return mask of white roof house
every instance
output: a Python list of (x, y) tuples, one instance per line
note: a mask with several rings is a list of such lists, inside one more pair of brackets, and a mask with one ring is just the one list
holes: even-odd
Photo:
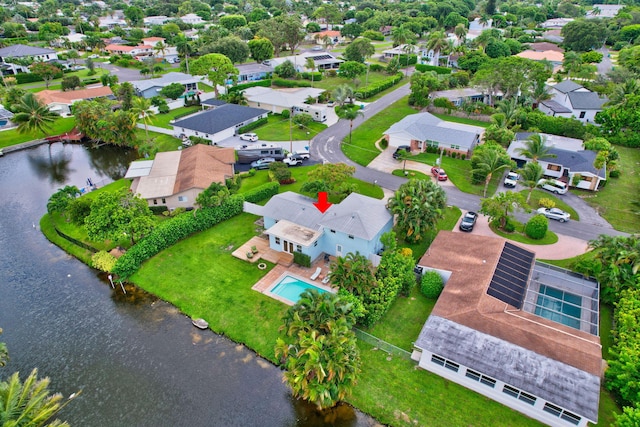
[(170, 72), (158, 78), (133, 81), (131, 83), (135, 88), (138, 94), (146, 98), (151, 98), (154, 96), (159, 95), (159, 93), (164, 87), (173, 83), (177, 83), (181, 84), (185, 87), (185, 91), (193, 91), (197, 90), (197, 83), (201, 81), (201, 77), (196, 77), (189, 74), (177, 72)]
[(285, 90), (280, 90), (259, 86), (244, 89), (244, 94), (249, 106), (257, 108), (263, 108), (269, 110), (270, 112), (278, 114), (285, 110), (293, 110), (293, 114), (306, 113), (311, 115), (315, 121), (322, 122), (326, 120), (326, 108), (320, 105), (306, 104), (305, 102), (309, 98), (317, 99), (325, 90), (316, 88), (300, 88)]
[(541, 102), (539, 106), (539, 110), (544, 113), (551, 116), (567, 117), (568, 118), (572, 117), (577, 119), (584, 123), (593, 122), (597, 113), (603, 110), (603, 105), (609, 100), (605, 97), (601, 97), (596, 93), (570, 80), (566, 80), (549, 87), (552, 98)]

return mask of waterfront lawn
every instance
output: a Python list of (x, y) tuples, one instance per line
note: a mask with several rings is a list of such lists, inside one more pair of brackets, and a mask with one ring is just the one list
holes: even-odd
[[(158, 152), (173, 151), (178, 150), (182, 145), (181, 140), (170, 135), (149, 131), (148, 133), (151, 140), (153, 144), (157, 149)], [(143, 144), (146, 142), (147, 137), (144, 129), (138, 128), (135, 131), (138, 141)]]
[(268, 117), (268, 123), (253, 130), (258, 136), (261, 141), (286, 141), (291, 140), (295, 141), (304, 140), (309, 140), (322, 131), (327, 128), (326, 124), (313, 121), (308, 126), (301, 128), (294, 123), (278, 114), (270, 114)]
[[(156, 114), (154, 118), (150, 121), (150, 125), (169, 129), (173, 129), (169, 124), (169, 122), (179, 115), (183, 116), (191, 113), (195, 113), (203, 110), (201, 108), (196, 106), (197, 107), (182, 107), (172, 110), (168, 113), (164, 114)], [(138, 123), (142, 123), (141, 121)]]
[(0, 148), (6, 147), (25, 142), (41, 139), (48, 136), (55, 135), (59, 135), (72, 130), (75, 125), (75, 120), (72, 116), (67, 118), (59, 118), (52, 124), (48, 133), (37, 132), (29, 133), (19, 133), (16, 129), (12, 129), (0, 132)]
[(618, 168), (621, 172), (620, 178), (608, 178), (606, 186), (596, 192), (581, 190), (570, 190), (581, 198), (600, 213), (616, 230), (632, 233), (640, 233), (640, 222), (638, 214), (640, 199), (638, 191), (640, 187), (640, 149), (620, 146), (614, 146), (621, 156), (618, 161)]
[(408, 115), (417, 113), (418, 111), (408, 105), (408, 95), (397, 101), (384, 110), (370, 118), (353, 131), (350, 145), (348, 134), (344, 139), (342, 145), (342, 151), (348, 158), (361, 165), (366, 166), (381, 153), (374, 144), (383, 137), (383, 133), (392, 125)]
[[(560, 209), (570, 214), (572, 220), (579, 221), (579, 216), (577, 212), (570, 206), (562, 200), (562, 198), (555, 195), (545, 190), (539, 189), (534, 189), (532, 193), (529, 201), (529, 205), (533, 211), (537, 210), (540, 207), (539, 202), (540, 199), (545, 198), (553, 200), (555, 203), (555, 207)], [(520, 191), (520, 192), (526, 200), (529, 190), (528, 189)]]

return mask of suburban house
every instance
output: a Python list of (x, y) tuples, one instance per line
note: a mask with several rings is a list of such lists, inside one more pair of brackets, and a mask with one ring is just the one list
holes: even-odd
[(264, 61), (263, 64), (274, 68), (288, 60), (289, 61), (294, 64), (294, 68), (299, 72), (312, 71), (307, 69), (305, 65), (308, 58), (312, 58), (316, 67), (314, 71), (323, 70), (338, 69), (343, 60), (336, 58), (329, 53), (325, 52), (309, 51), (310, 52), (305, 52), (298, 55), (274, 58)]
[(151, 98), (160, 94), (160, 92), (164, 87), (174, 83), (178, 83), (183, 85), (185, 89), (185, 92), (193, 91), (197, 91), (197, 83), (201, 81), (200, 77), (195, 77), (189, 74), (177, 72), (171, 72), (157, 78), (133, 81), (131, 83), (135, 88), (138, 96), (141, 96), (145, 98)]
[(588, 422), (597, 423), (602, 365), (602, 349), (598, 335), (599, 313), (599, 284), (569, 271), (535, 261), (534, 253), (502, 238), (441, 231), (419, 263), (417, 269), (436, 272), (443, 278), (444, 288), (415, 342), (412, 357), (420, 367), (490, 398), (550, 426), (586, 426)]
[(194, 208), (197, 196), (214, 182), (224, 184), (226, 179), (234, 176), (235, 152), (233, 148), (224, 148), (198, 144), (183, 150), (157, 153), (154, 160), (144, 160), (132, 162), (124, 178), (132, 179), (131, 191), (148, 201), (149, 206), (166, 206), (170, 211), (179, 208)]
[(529, 43), (530, 50), (538, 52), (552, 51), (556, 51), (562, 53), (564, 53), (564, 49), (556, 44), (548, 42), (538, 42), (534, 43)]
[(269, 237), (270, 248), (280, 252), (301, 252), (310, 256), (312, 261), (324, 254), (332, 256), (343, 256), (350, 252), (354, 253), (358, 252), (377, 264), (377, 255), (383, 248), (380, 238), (384, 233), (391, 230), (393, 225), (393, 217), (386, 207), (385, 201), (354, 193), (350, 195), (340, 203), (332, 205), (323, 213), (314, 206), (314, 200), (293, 192), (285, 192), (274, 196), (263, 206), (245, 203), (245, 211), (263, 216), (265, 232)]
[(542, 101), (538, 107), (540, 111), (550, 116), (569, 117), (573, 117), (584, 123), (593, 122), (597, 113), (603, 110), (603, 105), (609, 100), (605, 97), (601, 98), (598, 94), (570, 80), (566, 80), (548, 88), (552, 97), (550, 100)]
[(141, 44), (136, 46), (131, 46), (115, 44), (108, 44), (104, 49), (111, 54), (125, 55), (136, 56), (149, 56), (153, 54), (153, 46), (145, 44)]
[[(465, 102), (481, 102), (486, 104), (490, 104), (490, 97), (481, 88), (468, 87), (462, 88), (430, 92), (429, 96), (430, 99), (446, 98), (448, 100), (455, 106), (460, 107)], [(499, 95), (494, 95), (492, 100), (496, 101), (502, 98), (501, 92)]]
[(240, 83), (248, 82), (266, 79), (271, 75), (273, 71), (273, 67), (264, 64), (258, 63), (250, 63), (246, 64), (237, 65), (236, 68), (239, 72), (236, 79), (237, 82)]
[[(606, 181), (606, 166), (596, 170), (594, 163), (598, 152), (583, 149), (583, 142), (578, 139), (546, 134), (541, 134), (546, 140), (546, 144), (552, 148), (548, 151), (556, 157), (546, 157), (538, 159), (538, 162), (543, 169), (546, 177), (557, 179), (577, 188), (595, 191), (599, 188), (601, 182)], [(516, 139), (510, 145), (507, 152), (520, 168), (531, 159), (519, 154), (519, 149), (524, 148), (526, 140), (533, 133), (516, 133)]]
[(165, 16), (161, 15), (159, 16), (150, 16), (143, 18), (143, 22), (146, 27), (150, 27), (156, 25), (163, 25), (172, 18)]
[(625, 5), (621, 4), (593, 4), (592, 9), (586, 12), (586, 19), (601, 18), (614, 18)]
[(308, 35), (307, 38), (314, 40), (318, 44), (324, 44), (325, 37), (331, 40), (330, 44), (334, 45), (340, 43), (344, 43), (347, 39), (340, 34), (342, 33), (338, 30), (326, 30), (322, 31)]
[(37, 61), (49, 62), (59, 60), (56, 51), (52, 49), (35, 47), (21, 44), (17, 44), (6, 47), (0, 49), (0, 68), (4, 75), (10, 75), (22, 72), (29, 73), (30, 71), (28, 66), (19, 65), (11, 62), (13, 58), (28, 58)]
[(196, 113), (171, 123), (174, 136), (179, 138), (186, 139), (191, 136), (196, 136), (210, 140), (212, 145), (216, 145), (217, 142), (232, 137), (237, 133), (238, 129), (248, 124), (268, 116), (268, 111), (263, 109), (254, 108), (232, 104), (224, 104), (215, 108)]
[(306, 104), (305, 102), (312, 97), (316, 102), (318, 98), (325, 90), (311, 87), (291, 89), (286, 91), (258, 86), (244, 89), (244, 94), (249, 106), (253, 107), (266, 109), (273, 113), (279, 114), (285, 110), (291, 111), (294, 115), (304, 113), (311, 115), (314, 121), (319, 122), (324, 122), (327, 118), (325, 105)]
[(543, 51), (531, 50), (526, 50), (519, 53), (515, 56), (536, 61), (549, 61), (554, 67), (558, 67), (562, 65), (564, 58), (564, 53), (554, 49), (550, 50)]
[(107, 86), (101, 86), (99, 87), (89, 88), (69, 91), (53, 90), (45, 90), (35, 93), (35, 97), (43, 104), (49, 107), (50, 110), (64, 116), (72, 115), (72, 105), (77, 102), (85, 100), (91, 100), (96, 98), (109, 97), (114, 99), (112, 89)]
[(180, 20), (186, 24), (193, 25), (197, 25), (204, 24), (205, 22), (200, 16), (194, 13), (189, 13), (179, 17)]
[(400, 121), (394, 124), (384, 132), (384, 137), (387, 141), (389, 147), (410, 146), (412, 151), (426, 152), (427, 147), (434, 147), (447, 152), (456, 152), (469, 158), (475, 146), (480, 142), (482, 129), (477, 127), (444, 121), (429, 113), (425, 112), (406, 116)]

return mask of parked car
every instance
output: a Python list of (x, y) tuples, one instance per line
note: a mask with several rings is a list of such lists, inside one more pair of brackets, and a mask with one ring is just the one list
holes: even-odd
[(89, 55), (88, 58), (92, 59), (96, 59), (100, 57), (99, 56), (98, 54), (91, 54), (93, 55)]
[(330, 107), (334, 107), (335, 103), (335, 101), (334, 100), (330, 100), (327, 102), (327, 106)]
[(80, 65), (76, 65), (69, 68), (73, 71), (76, 71), (83, 70), (87, 68), (88, 67)]
[(283, 163), (287, 164), (289, 166), (297, 166), (302, 165), (304, 159), (300, 156), (296, 155), (290, 155), (283, 159)]
[(302, 158), (303, 160), (307, 160), (310, 158), (310, 154), (308, 150), (297, 150), (290, 153), (289, 152), (288, 156), (296, 156)]
[(260, 159), (255, 161), (251, 163), (251, 168), (256, 169), (268, 169), (270, 164), (276, 161), (276, 159), (272, 158), (262, 158)]
[(258, 137), (257, 134), (253, 133), (245, 133), (240, 135), (240, 139), (243, 140), (247, 141), (254, 142), (258, 141)]
[(570, 220), (570, 213), (565, 212), (558, 208), (552, 208), (548, 209), (543, 207), (537, 210), (537, 213), (546, 216), (547, 218), (557, 220), (562, 223)]
[(509, 188), (513, 188), (516, 186), (518, 179), (519, 181), (519, 176), (516, 172), (510, 171), (507, 175), (504, 180), (504, 186)]
[(475, 224), (478, 216), (477, 213), (470, 211), (465, 214), (462, 219), (460, 223), (459, 228), (461, 231), (470, 232), (472, 231)]
[(398, 160), (403, 152), (410, 153), (411, 149), (410, 146), (406, 145), (400, 145), (402, 146), (398, 146), (393, 154), (393, 158)]
[(553, 179), (542, 179), (538, 181), (537, 185), (546, 190), (552, 192), (556, 194), (565, 194), (568, 190), (568, 186), (564, 182)]
[(444, 170), (444, 169), (436, 167), (432, 167), (431, 170), (432, 175), (437, 178), (438, 181), (445, 181), (449, 178)]

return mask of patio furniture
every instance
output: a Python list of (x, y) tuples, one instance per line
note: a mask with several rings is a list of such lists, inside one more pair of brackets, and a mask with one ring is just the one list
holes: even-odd
[(330, 280), (330, 277), (328, 273), (322, 280), (323, 285), (324, 284), (328, 284)]
[(317, 267), (317, 268), (313, 274), (310, 277), (311, 280), (316, 280), (320, 274), (322, 270), (322, 268), (321, 267)]
[(251, 247), (251, 251), (253, 254), (257, 254), (259, 252), (256, 246), (255, 245)]

